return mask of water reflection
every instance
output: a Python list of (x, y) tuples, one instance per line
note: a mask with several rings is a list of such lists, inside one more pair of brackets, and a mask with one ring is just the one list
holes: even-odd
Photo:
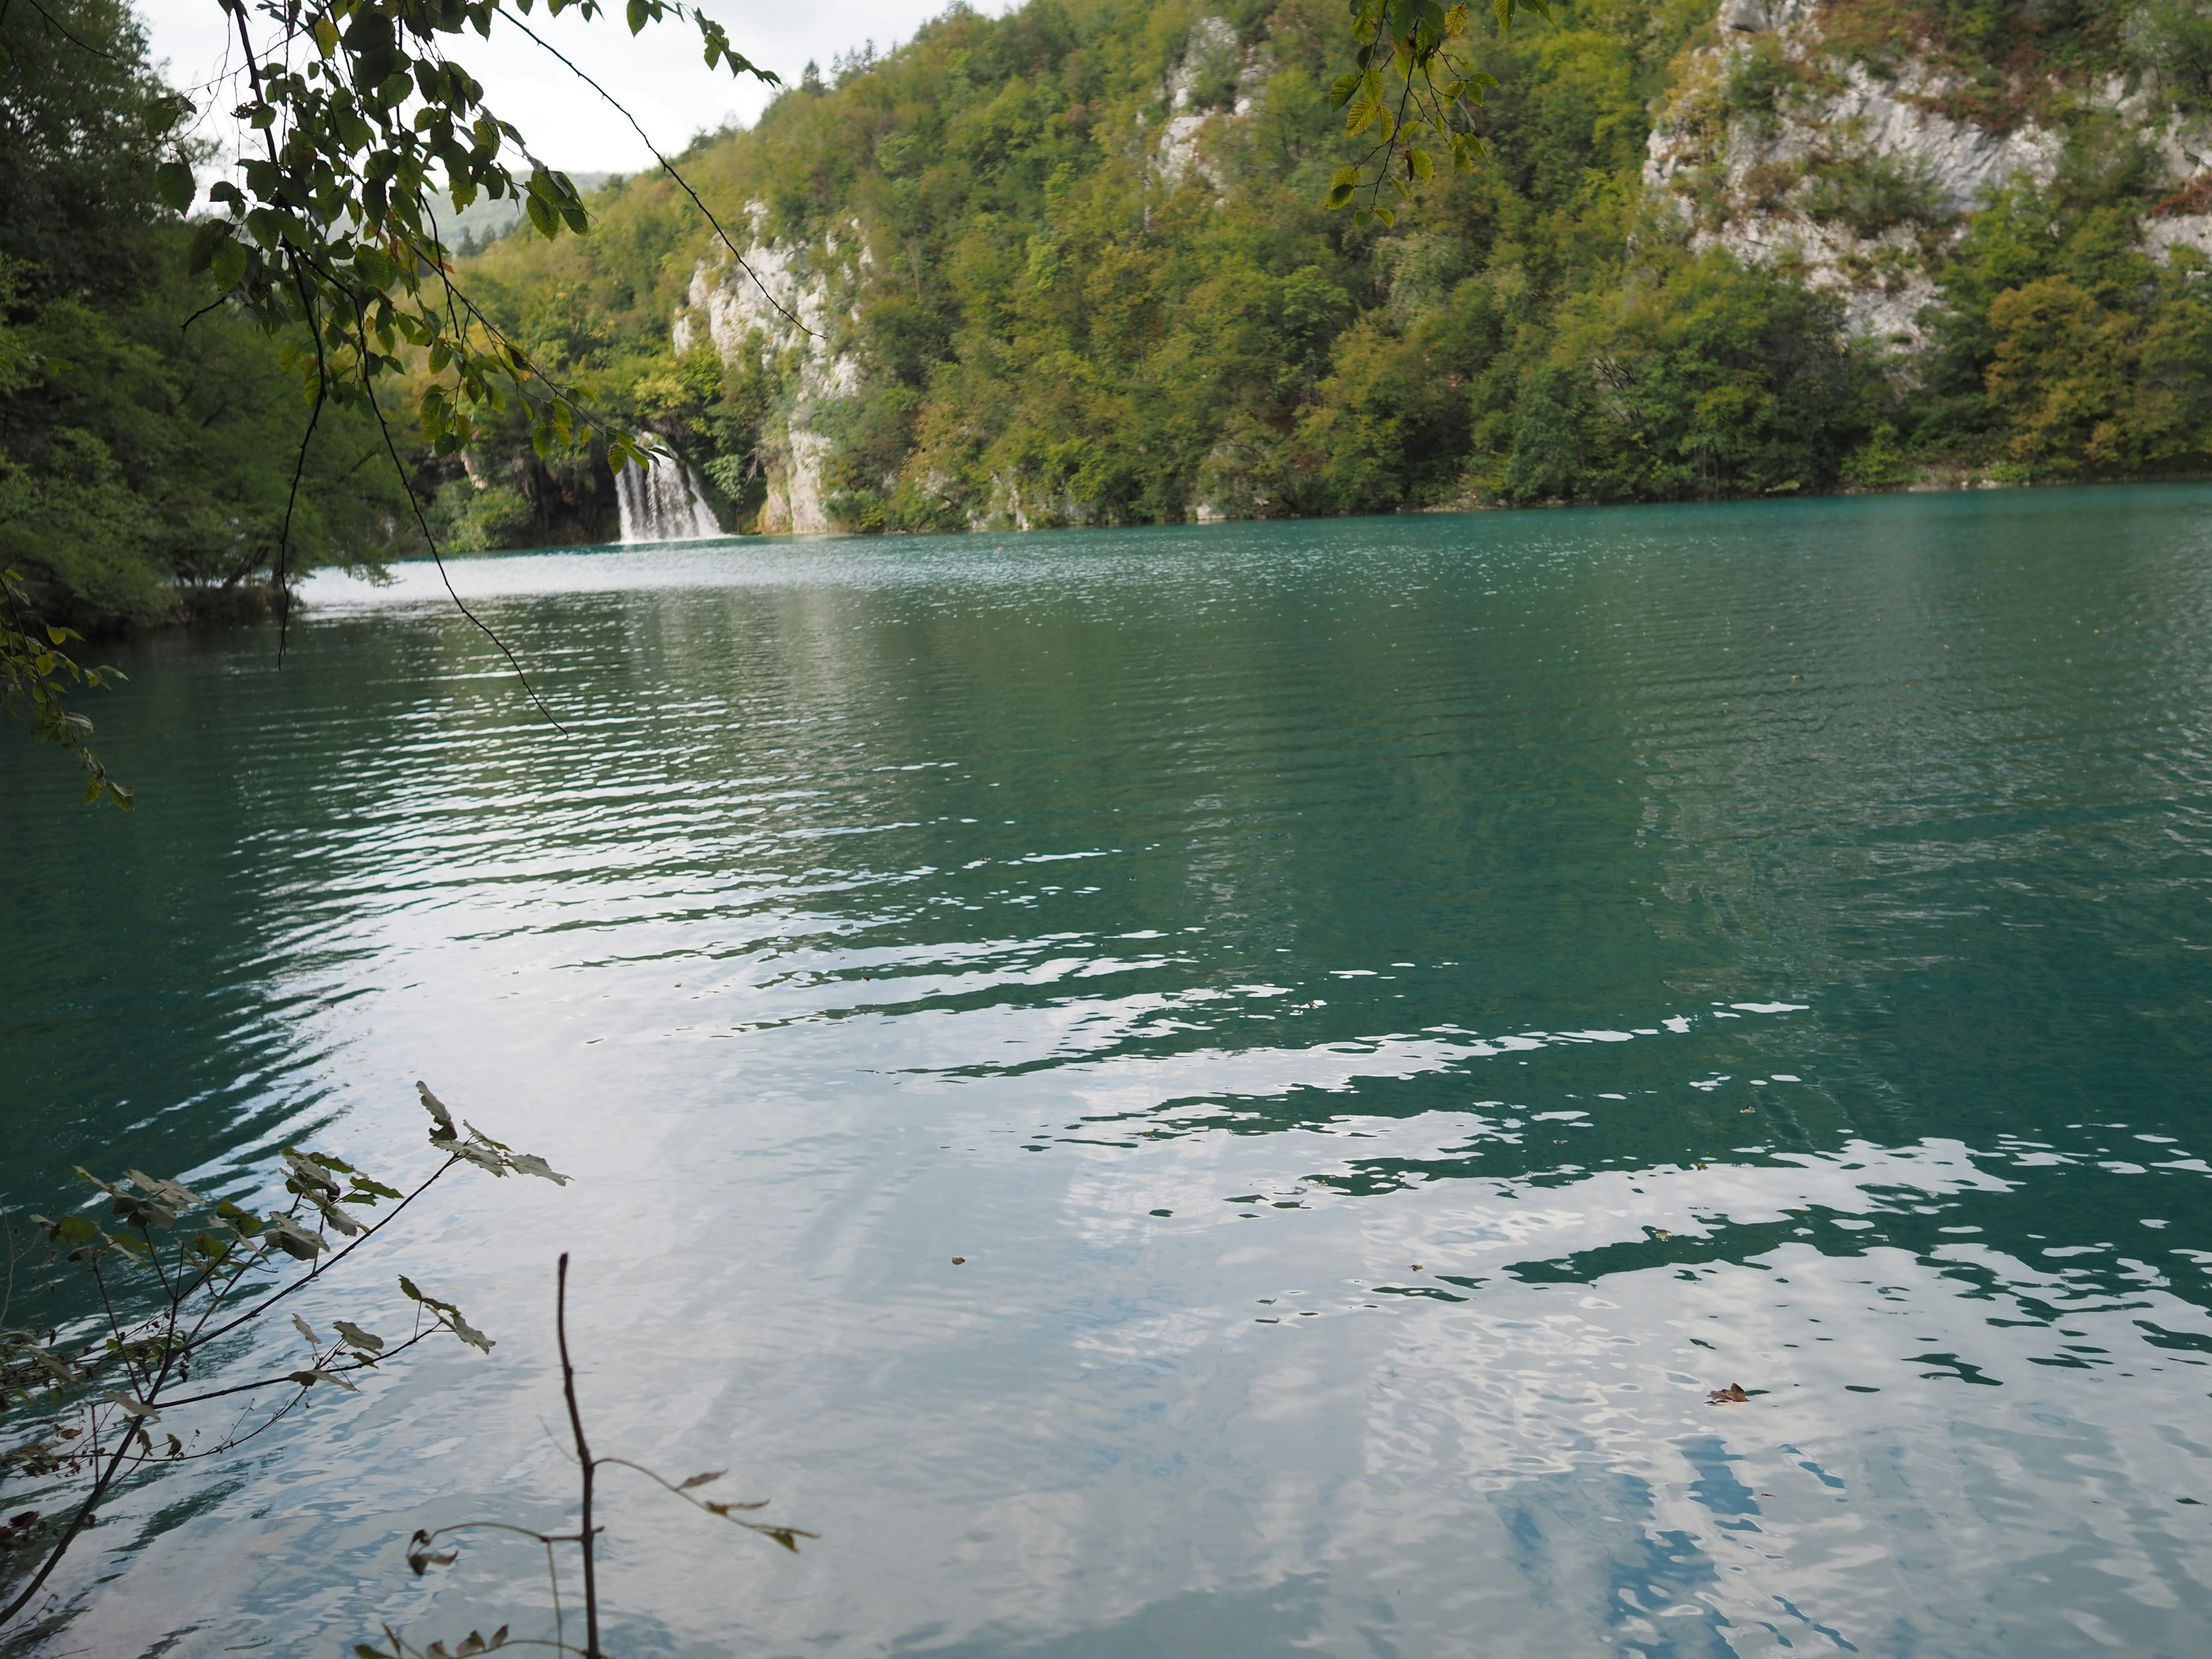
[(113, 763), (148, 802), (134, 821), (87, 823), (33, 776), (0, 809), (42, 882), (12, 894), (6, 1182), (45, 1200), (73, 1161), (227, 1169), (305, 1125), (375, 1158), (414, 1156), (413, 1076), (586, 1179), (572, 1192), (468, 1191), (428, 1218), (439, 1282), (502, 1340), (493, 1362), (447, 1355), (312, 1418), (185, 1528), (145, 1501), (83, 1565), (113, 1581), (64, 1639), (86, 1651), (338, 1646), (387, 1616), (432, 1636), (538, 1607), (526, 1565), (476, 1550), (441, 1583), (403, 1582), (394, 1542), (421, 1521), (558, 1516), (566, 1474), (544, 1438), (550, 1255), (577, 1251), (596, 1437), (674, 1468), (723, 1464), (827, 1538), (798, 1561), (729, 1547), (638, 1497), (617, 1499), (612, 1565), (625, 1653), (1340, 1653), (1528, 1652), (2017, 1654), (2194, 1651), (2212, 1569), (2204, 1080), (2209, 492), (2192, 488), (883, 544), (711, 544), (457, 566), (576, 736), (554, 742), (420, 571), (382, 592), (326, 586), (281, 676), (258, 639), (149, 649), (102, 723)]

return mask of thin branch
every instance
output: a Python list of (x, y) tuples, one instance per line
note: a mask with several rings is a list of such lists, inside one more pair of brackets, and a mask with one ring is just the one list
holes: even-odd
[(417, 1540), (426, 1543), (433, 1542), (447, 1534), (465, 1530), (488, 1529), (504, 1531), (527, 1537), (544, 1545), (581, 1542), (581, 1534), (548, 1534), (515, 1524), (489, 1521), (474, 1521), (451, 1524), (416, 1534)]
[[(440, 1330), (451, 1328), (441, 1322), (429, 1330), (420, 1331), (372, 1360), (364, 1358), (343, 1366), (331, 1366), (325, 1361), (319, 1361), (311, 1369), (319, 1374), (334, 1377), (345, 1376), (362, 1370), (373, 1370), (386, 1359), (398, 1356)], [(171, 1399), (163, 1402), (167, 1408), (173, 1409), (295, 1382), (295, 1378), (289, 1374), (219, 1389), (180, 1399)], [(303, 1394), (311, 1385), (300, 1384)]]
[(420, 503), (416, 495), (392, 440), (382, 410), (376, 401), (364, 359), (362, 378), (371, 409), (395, 470), (450, 598), (462, 614), (499, 648), (532, 701), (546, 720), (565, 738), (571, 735), (540, 697), (513, 653), (500, 636), (471, 611), (454, 588)]
[(811, 337), (820, 337), (780, 301), (747, 261), (722, 226), (674, 165), (657, 149), (631, 112), (573, 61), (511, 13), (507, 20), (568, 68), (619, 112), (638, 135), (664, 171), (672, 179), (697, 208), (737, 263), (773, 306), (795, 328)]
[(327, 1260), (318, 1261), (307, 1273), (289, 1284), (235, 1316), (230, 1322), (197, 1339), (194, 1346), (212, 1341), (258, 1315), (278, 1301), (314, 1281), (323, 1272), (334, 1267), (372, 1238), (461, 1159), (457, 1156), (451, 1158), (382, 1218)]
[(597, 1460), (603, 1465), (625, 1468), (643, 1474), (670, 1492), (706, 1513), (769, 1537), (796, 1553), (795, 1538), (818, 1539), (820, 1535), (805, 1529), (771, 1522), (747, 1520), (729, 1512), (734, 1510), (757, 1510), (766, 1506), (768, 1500), (725, 1504), (702, 1499), (644, 1465), (623, 1458), (606, 1457)]
[(592, 1513), (595, 1468), (585, 1436), (574, 1387), (574, 1376), (566, 1335), (566, 1291), (569, 1256), (565, 1250), (559, 1257), (556, 1285), (556, 1335), (562, 1368), (564, 1394), (580, 1471), (581, 1494), (580, 1537), (586, 1623), (586, 1654), (589, 1659), (602, 1659), (599, 1638), (599, 1618)]
[(96, 1475), (93, 1486), (36, 1572), (15, 1597), (0, 1611), (0, 1626), (3, 1626), (28, 1604), (58, 1566), (59, 1560), (85, 1525), (117, 1478), (131, 1446), (131, 1436), (127, 1429), (121, 1441), (106, 1457), (105, 1468)]
[(288, 582), (291, 530), (304, 469), (323, 408), (330, 376), (316, 311), (305, 283), (298, 275), (296, 265), (292, 273), (306, 313), (307, 325), (315, 348), (318, 370), (313, 402), (309, 419), (299, 446), (279, 537), (276, 568), (275, 571), (280, 632), (278, 665), (282, 668), (288, 641), (291, 599)]

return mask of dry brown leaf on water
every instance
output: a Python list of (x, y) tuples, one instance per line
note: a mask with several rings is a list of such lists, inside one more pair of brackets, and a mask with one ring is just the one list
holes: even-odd
[(1740, 1383), (1733, 1383), (1724, 1389), (1709, 1391), (1708, 1401), (1711, 1404), (1743, 1403), (1751, 1397)]

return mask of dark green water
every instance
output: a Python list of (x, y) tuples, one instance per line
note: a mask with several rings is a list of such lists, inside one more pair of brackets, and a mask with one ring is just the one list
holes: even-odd
[(52, 757), (9, 744), (0, 1179), (18, 1203), (51, 1204), (75, 1161), (221, 1176), (292, 1136), (404, 1168), (424, 1163), (414, 1077), (580, 1182), (457, 1185), (396, 1253), (307, 1311), (392, 1313), (404, 1267), (501, 1339), (492, 1358), (443, 1350), (276, 1432), (222, 1478), (160, 1486), (113, 1513), (69, 1584), (107, 1582), (53, 1651), (336, 1654), (387, 1617), (422, 1639), (544, 1613), (528, 1555), (488, 1542), (418, 1584), (398, 1551), (414, 1526), (483, 1515), (554, 1523), (568, 1482), (548, 1437), (552, 1257), (574, 1250), (594, 1442), (678, 1471), (713, 1466), (823, 1538), (797, 1560), (635, 1492), (615, 1498), (608, 1582), (623, 1655), (2199, 1655), (2212, 1605), (2212, 490), (2184, 487), (919, 541), (720, 544), (480, 561), (455, 577), (526, 660), (571, 736), (552, 734), (422, 568), (384, 591), (325, 582), (281, 673), (266, 635), (149, 645), (93, 712), (138, 814), (85, 814)]

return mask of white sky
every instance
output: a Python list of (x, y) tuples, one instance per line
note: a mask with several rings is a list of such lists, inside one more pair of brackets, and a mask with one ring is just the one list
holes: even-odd
[[(570, 13), (550, 21), (538, 7), (528, 21), (628, 106), (665, 153), (681, 149), (695, 132), (719, 126), (733, 116), (749, 124), (767, 103), (770, 90), (750, 77), (733, 81), (726, 69), (706, 69), (692, 25), (671, 20), (631, 37), (617, 0), (598, 22), (586, 25)], [(635, 172), (652, 164), (650, 156), (623, 118), (524, 35), (495, 25), (489, 41), (470, 32), (446, 38), (450, 54), (483, 82), (491, 107), (525, 132), (535, 154), (562, 170)], [(710, 0), (704, 9), (724, 24), (736, 48), (794, 84), (810, 58), (828, 75), (832, 57), (872, 39), (880, 51), (911, 38), (918, 25), (945, 9), (946, 0), (816, 0), (793, 10)], [(166, 60), (168, 78), (208, 112), (207, 133), (234, 147), (225, 112), (240, 100), (235, 91), (213, 97), (202, 85), (234, 65), (225, 16), (216, 0), (138, 0), (157, 64)], [(975, 9), (996, 15), (1009, 9), (1004, 0), (981, 0)]]

